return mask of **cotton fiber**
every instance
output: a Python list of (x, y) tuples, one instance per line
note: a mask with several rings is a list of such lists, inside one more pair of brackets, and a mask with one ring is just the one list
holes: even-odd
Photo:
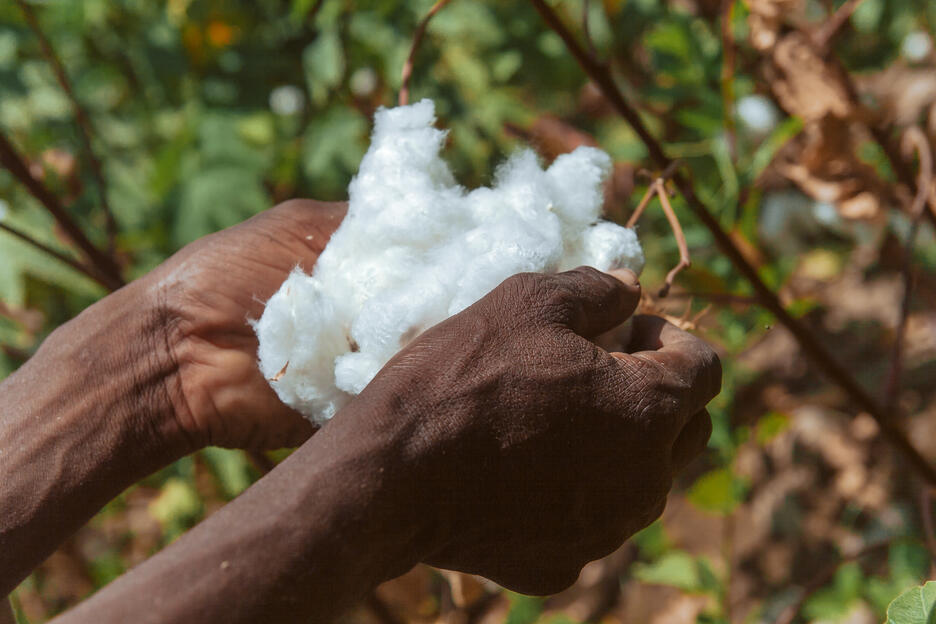
[(603, 183), (612, 166), (608, 154), (585, 146), (559, 157), (544, 171), (532, 150), (519, 151), (497, 169), (493, 186), (468, 191), (457, 183), (440, 154), (447, 132), (435, 128), (434, 103), (427, 101), (376, 112), (372, 142), (349, 189), (348, 214), (320, 256), (311, 276), (296, 268), (267, 303), (262, 317), (253, 324), (259, 340), (259, 368), (283, 401), (319, 425), (331, 417), (348, 400), (363, 389), (391, 357), (424, 330), (471, 305), (508, 277), (519, 272), (558, 272), (586, 264), (604, 270), (625, 267), (639, 273), (643, 265), (643, 254), (634, 231), (599, 219), (603, 198)]

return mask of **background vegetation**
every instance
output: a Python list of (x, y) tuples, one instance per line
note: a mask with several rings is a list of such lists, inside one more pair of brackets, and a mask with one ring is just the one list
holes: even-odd
[[(612, 556), (589, 566), (574, 589), (545, 600), (511, 595), (479, 579), (420, 567), (380, 589), (347, 618), (352, 622), (829, 622), (881, 622), (892, 598), (933, 574), (932, 471), (924, 462), (936, 462), (936, 260), (934, 196), (925, 161), (936, 132), (936, 77), (933, 44), (936, 5), (922, 0), (566, 0), (551, 2), (454, 0), (435, 16), (415, 57), (411, 98), (431, 97), (451, 134), (447, 157), (464, 185), (486, 183), (503, 156), (524, 143), (534, 145), (546, 161), (583, 143), (599, 145), (617, 160), (605, 212), (623, 223), (669, 159), (679, 159), (677, 179), (667, 183), (694, 262), (664, 300), (656, 291), (679, 257), (676, 240), (656, 201), (638, 224), (648, 258), (645, 306), (705, 335), (723, 354), (726, 384), (711, 410), (715, 426), (708, 453), (680, 478), (664, 517)], [(340, 199), (367, 146), (370, 118), (377, 105), (394, 105), (415, 29), (433, 2), (392, 0), (167, 0), (57, 0), (27, 3), (0, 3), (0, 130), (9, 143), (0, 153), (0, 378), (16, 369), (51, 330), (106, 293), (118, 274), (128, 280), (143, 274), (188, 242), (294, 196)], [(45, 622), (144, 559), (246, 488), (261, 472), (244, 453), (212, 448), (178, 462), (124, 493), (42, 565), (12, 596), (19, 620)], [(44, 206), (17, 171), (14, 150), (29, 178), (52, 191)], [(104, 260), (73, 244), (67, 223), (78, 225)], [(10, 228), (63, 255), (60, 259), (10, 232)], [(641, 122), (655, 147), (631, 127), (627, 115)], [(61, 207), (66, 217), (54, 218), (48, 200)], [(914, 287), (904, 307), (905, 281)]]

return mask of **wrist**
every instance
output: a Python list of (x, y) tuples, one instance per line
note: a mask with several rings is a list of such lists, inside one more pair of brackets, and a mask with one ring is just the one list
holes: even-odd
[(419, 424), (408, 401), (401, 401), (399, 395), (382, 392), (379, 388), (369, 388), (339, 412), (307, 444), (309, 457), (313, 458), (316, 466), (324, 466), (334, 483), (355, 483), (358, 502), (354, 502), (355, 495), (347, 498), (352, 504), (368, 509), (368, 514), (382, 519), (374, 525), (382, 532), (374, 542), (382, 551), (393, 550), (385, 560), (395, 566), (383, 576), (388, 579), (398, 575), (428, 557), (442, 545), (445, 529), (433, 504), (435, 490), (432, 475), (427, 473), (414, 434)]
[(133, 283), (97, 303), (52, 333), (33, 357), (0, 385), (0, 450), (0, 473), (6, 477), (0, 492), (0, 509), (17, 509), (15, 514), (0, 514), (0, 547), (5, 565), (0, 572), (0, 596), (6, 593), (65, 538), (122, 490), (192, 450), (193, 444), (174, 420), (167, 382), (173, 375), (173, 363), (157, 340), (159, 321), (140, 286)]
[(177, 411), (178, 369), (166, 339), (166, 319), (153, 292), (144, 281), (138, 280), (124, 287), (95, 304), (51, 334), (37, 356), (45, 357), (43, 350), (59, 361), (60, 369), (70, 376), (70, 387), (94, 399), (85, 417), (95, 418), (117, 430), (139, 460), (136, 478), (140, 478), (199, 448), (199, 442), (181, 425)]

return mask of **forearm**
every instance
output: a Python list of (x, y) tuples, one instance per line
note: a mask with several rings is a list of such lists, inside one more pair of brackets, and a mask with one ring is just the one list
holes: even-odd
[(262, 480), (162, 552), (119, 579), (57, 622), (129, 622), (223, 621), (228, 623), (269, 621), (284, 622), (328, 621), (384, 580), (400, 575), (425, 556), (429, 538), (420, 528), (426, 516), (415, 503), (417, 485), (400, 477), (406, 459), (400, 457), (401, 445), (387, 435), (372, 431), (363, 436), (341, 421), (355, 417), (351, 410), (361, 409), (353, 404)]
[(142, 285), (133, 284), (99, 302), (49, 336), (35, 355), (0, 386), (0, 596), (5, 595), (66, 538), (124, 488), (191, 450), (169, 410), (166, 379), (173, 374), (173, 365), (159, 341), (158, 319), (142, 301), (147, 295)]

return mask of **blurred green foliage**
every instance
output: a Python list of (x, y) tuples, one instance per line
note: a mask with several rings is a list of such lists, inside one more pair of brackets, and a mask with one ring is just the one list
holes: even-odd
[[(187, 243), (293, 196), (340, 199), (366, 148), (371, 115), (377, 106), (394, 104), (413, 31), (432, 0), (271, 0), (260, 2), (233, 0), (83, 0), (34, 3), (44, 30), (62, 58), (78, 99), (88, 109), (120, 231), (117, 247), (129, 277), (142, 275)], [(742, 62), (732, 81), (728, 111), (721, 87), (723, 53), (717, 19), (689, 11), (683, 3), (654, 0), (592, 2), (589, 27), (599, 55), (615, 58), (624, 88), (668, 152), (688, 164), (697, 192), (725, 228), (754, 247), (761, 248), (761, 190), (740, 196), (766, 169), (779, 148), (804, 127), (800, 119), (781, 117), (765, 133), (745, 127), (733, 104), (765, 90), (755, 69)], [(435, 99), (441, 126), (451, 129), (447, 156), (459, 180), (469, 186), (488, 182), (497, 163), (521, 143), (505, 126), (527, 127), (543, 114), (554, 115), (591, 134), (617, 160), (642, 165), (647, 151), (627, 125), (613, 115), (593, 114), (582, 103), (583, 74), (555, 34), (545, 29), (528, 3), (456, 0), (433, 21), (416, 59), (411, 97)], [(72, 109), (17, 6), (0, 3), (0, 124), (96, 243), (104, 244), (104, 220), (88, 165), (82, 161)], [(0, 300), (12, 309), (41, 311), (43, 320), (37, 329), (0, 314), (0, 378), (13, 370), (50, 331), (105, 294), (100, 287), (58, 262), (0, 231)], [(710, 408), (715, 426), (707, 470), (688, 485), (689, 500), (707, 513), (729, 515), (746, 496), (746, 484), (732, 469), (738, 447), (746, 442), (765, 444), (788, 427), (788, 415), (770, 411), (751, 427), (732, 427), (730, 414), (736, 391), (750, 379), (749, 371), (727, 359), (723, 392)], [(141, 486), (159, 490), (149, 509), (163, 527), (163, 545), (199, 520), (206, 509), (196, 481), (196, 461), (214, 475), (219, 500), (230, 500), (259, 476), (242, 453), (210, 448), (151, 477)], [(852, 71), (880, 69), (897, 59), (906, 34), (936, 20), (936, 3), (866, 0), (852, 19), (854, 33), (842, 42), (843, 60)], [(830, 584), (805, 604), (807, 616), (833, 621), (862, 599), (882, 615), (889, 600), (927, 574), (917, 546), (893, 545), (888, 578), (867, 577), (856, 564), (842, 566)], [(673, 547), (658, 523), (635, 538), (640, 556), (632, 574), (645, 581), (715, 597), (707, 622), (724, 618), (725, 573), (721, 566)], [(751, 292), (714, 247), (708, 233), (675, 198), (695, 263), (679, 280), (686, 289), (744, 296)], [(5, 171), (0, 171), (0, 217), (45, 243), (66, 249), (49, 216)], [(773, 320), (757, 307), (722, 307), (712, 313), (719, 333), (710, 337), (731, 355), (767, 334)], [(676, 245), (662, 216), (651, 210), (639, 226), (649, 262), (643, 282), (658, 285), (677, 257)], [(798, 259), (796, 254), (767, 254), (760, 272), (774, 288), (786, 282)], [(126, 568), (118, 551), (107, 551), (93, 561), (94, 582), (100, 587)], [(507, 621), (516, 624), (539, 621), (542, 601), (515, 595)], [(737, 42), (747, 39), (747, 4), (734, 2), (731, 31)], [(582, 0), (551, 2), (573, 23), (581, 17)], [(869, 143), (863, 157), (887, 175), (883, 155)], [(789, 302), (798, 315), (807, 315), (816, 303), (807, 298)], [(734, 155), (725, 131), (726, 118), (738, 126)], [(100, 519), (123, 510), (124, 496), (103, 511)], [(841, 242), (822, 243), (835, 257), (845, 257)], [(627, 215), (631, 206), (609, 206), (609, 215)]]

